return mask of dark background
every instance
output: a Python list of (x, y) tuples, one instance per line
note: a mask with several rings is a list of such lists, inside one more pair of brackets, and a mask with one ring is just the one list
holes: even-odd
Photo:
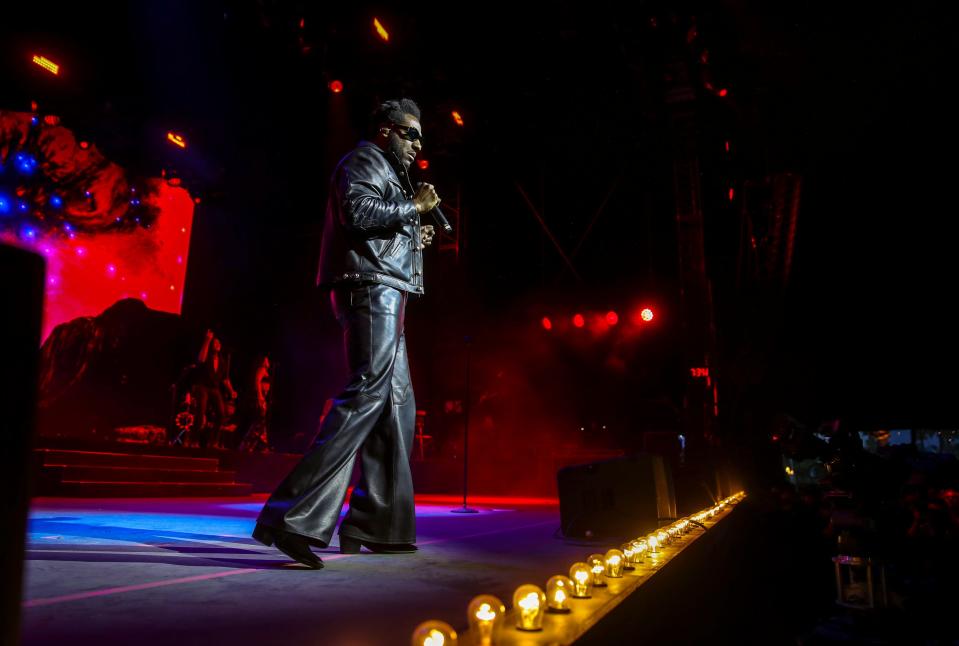
[[(738, 433), (741, 406), (788, 414), (811, 425), (840, 414), (866, 427), (955, 426), (952, 244), (954, 111), (945, 98), (955, 78), (949, 22), (939, 4), (923, 2), (887, 7), (863, 3), (634, 3), (613, 13), (589, 12), (582, 3), (553, 5), (548, 11), (496, 6), (394, 10), (291, 2), (178, 2), (18, 4), (4, 9), (0, 87), (3, 108), (27, 110), (33, 99), (120, 164), (149, 176), (174, 168), (201, 203), (197, 208), (183, 314), (192, 323), (221, 330), (241, 372), (256, 351), (270, 351), (277, 366), (277, 432), (291, 439), (309, 428), (340, 379), (339, 337), (324, 297), (312, 289), (329, 171), (359, 136), (366, 116), (378, 100), (408, 94), (421, 104), (429, 171), (420, 174), (463, 211), (461, 254), (427, 251), (427, 297), (410, 306), (408, 329), (418, 401), (436, 418), (465, 391), (466, 337), (470, 338), (475, 424), (499, 425), (504, 435), (536, 442), (563, 429), (575, 444), (578, 429), (609, 427), (614, 433), (599, 444), (634, 444), (636, 430), (675, 429), (686, 379), (678, 305), (678, 260), (664, 77), (676, 62), (687, 66), (694, 91), (709, 276), (713, 283), (720, 360), (718, 371), (725, 433)], [(793, 272), (788, 282), (759, 298), (734, 280), (741, 206), (728, 190), (785, 170), (803, 177)], [(591, 310), (626, 313), (643, 302), (657, 307), (657, 323), (638, 337), (544, 334), (538, 320)], [(742, 357), (751, 357), (749, 403), (722, 397)], [(525, 191), (566, 253), (580, 245), (569, 270), (524, 201)], [(40, 51), (64, 66), (55, 79), (28, 63)], [(375, 14), (391, 30), (390, 44), (379, 42), (370, 25)], [(190, 147), (182, 152), (163, 140), (168, 129), (185, 134)], [(334, 77), (346, 86), (338, 96), (326, 89)], [(466, 119), (461, 129), (448, 116), (454, 108)], [(706, 82), (729, 90), (724, 98), (706, 89)]]

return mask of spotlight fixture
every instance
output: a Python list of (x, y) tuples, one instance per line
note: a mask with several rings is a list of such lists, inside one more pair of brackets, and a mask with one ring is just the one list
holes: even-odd
[(181, 148), (185, 149), (187, 146), (186, 140), (183, 136), (173, 132), (169, 131), (166, 137), (168, 141)]
[(376, 32), (379, 37), (385, 42), (389, 42), (390, 37), (389, 33), (381, 22), (375, 16), (373, 20), (373, 25)]
[(59, 75), (60, 66), (51, 60), (43, 56), (37, 55), (32, 56), (32, 62), (42, 68), (54, 75)]

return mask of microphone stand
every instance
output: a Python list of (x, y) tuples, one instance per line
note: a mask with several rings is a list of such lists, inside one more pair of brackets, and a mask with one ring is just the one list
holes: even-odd
[(471, 337), (465, 337), (466, 351), (465, 390), (465, 395), (463, 404), (464, 420), (463, 469), (463, 507), (450, 510), (453, 513), (467, 513), (472, 514), (479, 513), (477, 509), (471, 508), (467, 506), (468, 487), (468, 456), (469, 422), (470, 380), (470, 359)]

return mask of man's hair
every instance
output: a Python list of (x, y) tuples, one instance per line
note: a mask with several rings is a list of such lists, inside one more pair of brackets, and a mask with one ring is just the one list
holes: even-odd
[(401, 123), (405, 114), (410, 114), (418, 120), (421, 118), (421, 112), (419, 106), (412, 100), (408, 98), (388, 100), (379, 105), (377, 109), (373, 112), (372, 119), (371, 128), (374, 132), (384, 124), (393, 123)]

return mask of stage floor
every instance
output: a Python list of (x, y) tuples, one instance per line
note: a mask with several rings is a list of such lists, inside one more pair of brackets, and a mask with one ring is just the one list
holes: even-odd
[(478, 514), (456, 514), (449, 511), (461, 505), (461, 497), (417, 496), (418, 553), (405, 555), (340, 555), (335, 545), (320, 552), (327, 567), (315, 572), (290, 561), (285, 555), (249, 538), (265, 495), (243, 498), (201, 499), (35, 499), (31, 508), (24, 589), (23, 644), (82, 643), (115, 644), (291, 644), (370, 645), (407, 644), (413, 628), (425, 619), (441, 619), (462, 630), (469, 599), (480, 593), (496, 594), (508, 604), (517, 585), (530, 582), (543, 586), (549, 576), (566, 572), (570, 564), (587, 556), (594, 546), (558, 537), (559, 517), (557, 500), (485, 498), (470, 500)]

